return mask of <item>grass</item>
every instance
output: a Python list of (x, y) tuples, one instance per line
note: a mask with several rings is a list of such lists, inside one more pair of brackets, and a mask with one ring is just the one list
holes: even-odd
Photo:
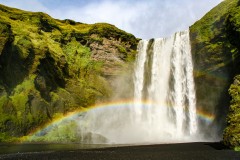
[[(32, 130), (45, 123), (50, 121), (58, 114), (62, 114), (83, 107), (87, 107), (93, 105), (96, 101), (108, 99), (112, 93), (111, 87), (109, 81), (103, 75), (103, 70), (104, 66), (109, 65), (104, 61), (92, 60), (92, 49), (90, 44), (95, 43), (101, 46), (104, 39), (120, 42), (117, 47), (120, 54), (124, 54), (126, 63), (133, 61), (136, 53), (135, 48), (139, 40), (132, 35), (113, 26), (105, 23), (87, 24), (76, 22), (72, 20), (57, 20), (44, 13), (38, 12), (28, 12), (0, 5), (0, 51), (8, 50), (0, 55), (0, 61), (4, 62), (0, 72), (1, 75), (10, 75), (16, 79), (11, 83), (7, 81), (10, 77), (0, 79), (0, 84), (7, 92), (0, 97), (0, 134), (0, 143), (4, 139), (11, 139), (11, 137), (22, 136), (26, 135)], [(58, 128), (63, 132), (68, 133), (68, 127)], [(2, 57), (8, 57), (8, 64), (5, 59), (1, 60)], [(58, 135), (57, 131), (52, 131), (52, 135)], [(8, 41), (7, 48), (3, 45)], [(69, 133), (70, 140), (73, 135)], [(20, 74), (23, 69), (25, 74)], [(62, 134), (58, 136), (64, 137)]]

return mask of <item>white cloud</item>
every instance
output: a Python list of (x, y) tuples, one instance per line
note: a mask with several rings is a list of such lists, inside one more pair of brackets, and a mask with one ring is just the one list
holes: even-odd
[(156, 0), (143, 1), (143, 0), (136, 1), (122, 0), (115, 1), (107, 0), (97, 2), (92, 2), (82, 7), (70, 8), (62, 12), (58, 10), (52, 12), (52, 15), (59, 18), (71, 18), (78, 21), (88, 23), (105, 22), (113, 24), (122, 29), (134, 34), (138, 37), (147, 39), (152, 38), (167, 36), (172, 34), (177, 31), (186, 29), (213, 7), (218, 4), (222, 0), (206, 0), (195, 2), (197, 1), (189, 0), (178, 1), (176, 0), (164, 0), (160, 1)]
[(133, 34), (138, 37), (146, 39), (159, 37), (168, 36), (172, 34), (177, 31), (186, 29), (197, 20), (201, 18), (204, 14), (216, 5), (223, 0), (204, 0), (200, 1), (190, 0), (181, 0), (183, 1), (175, 0), (140, 0), (136, 1), (132, 0), (103, 0), (93, 1), (89, 0), (85, 5), (78, 5), (76, 0), (76, 6), (71, 5), (59, 6), (61, 5), (56, 5), (55, 9), (47, 9), (49, 8), (53, 8), (53, 6), (44, 6), (40, 0), (0, 0), (0, 3), (3, 2), (8, 5), (27, 10), (36, 11), (42, 11), (46, 12), (55, 18), (63, 19), (67, 18), (86, 23), (106, 22), (113, 24), (122, 29)]
[(50, 12), (42, 3), (37, 0), (0, 0), (0, 3), (5, 5), (20, 9), (30, 11), (39, 11), (48, 13)]
[(113, 24), (120, 28), (132, 33), (134, 26), (131, 26), (135, 23), (133, 23), (136, 19), (140, 19), (141, 15), (147, 10), (148, 10), (149, 6), (142, 2), (134, 4), (130, 4), (125, 1), (103, 1), (99, 3), (90, 3), (80, 8), (70, 8), (63, 13), (61, 11), (57, 10), (52, 12), (52, 15), (54, 15), (54, 17), (63, 18), (67, 18), (71, 17), (73, 19), (81, 22), (88, 23), (105, 22)]
[(140, 26), (135, 29), (135, 31), (136, 35), (140, 35), (140, 37), (147, 38), (153, 37), (154, 38), (159, 37), (163, 37), (168, 36), (179, 30), (185, 30), (197, 20), (199, 19), (207, 12), (213, 7), (219, 3), (219, 0), (211, 1), (212, 2), (205, 0), (196, 2), (191, 0), (177, 1), (170, 0), (168, 1), (155, 1), (155, 3), (151, 3), (149, 10), (145, 11), (149, 13), (144, 17), (140, 19), (135, 19), (134, 25), (133, 23), (132, 26)]

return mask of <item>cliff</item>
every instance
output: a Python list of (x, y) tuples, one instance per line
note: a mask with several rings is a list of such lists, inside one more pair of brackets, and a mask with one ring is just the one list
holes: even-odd
[(230, 106), (229, 111), (227, 118), (227, 127), (224, 132), (224, 136), (223, 139), (225, 144), (236, 150), (240, 150), (240, 100), (240, 94), (239, 96), (240, 90), (239, 91), (240, 86), (240, 82), (239, 84), (240, 76), (240, 57), (239, 59), (240, 53), (240, 0), (237, 7), (232, 9), (229, 11), (229, 15), (227, 20), (227, 24), (226, 28), (227, 30), (230, 43), (235, 46), (233, 54), (233, 58), (235, 62), (234, 68), (235, 72), (235, 75), (234, 80), (229, 89), (229, 91), (231, 98)]
[(123, 72), (129, 69), (131, 63), (135, 58), (137, 44), (139, 40), (132, 35), (121, 30), (112, 25), (104, 23), (90, 24), (81, 23), (70, 20), (57, 20), (44, 13), (36, 13), (19, 10), (0, 5), (0, 141), (7, 141), (14, 137), (18, 137), (26, 135), (32, 130), (58, 116), (77, 109), (87, 107), (96, 103), (94, 102), (107, 100), (113, 92), (112, 79)]
[[(236, 88), (239, 85), (237, 81), (239, 76), (237, 76), (240, 72), (239, 46), (240, 36), (240, 20), (239, 11), (240, 0), (225, 0), (205, 15), (205, 16), (190, 27), (191, 35), (191, 41), (195, 70), (195, 77), (197, 97), (197, 105), (198, 109), (203, 110), (216, 116), (214, 122), (210, 126), (211, 130), (207, 129), (207, 136), (210, 137), (218, 134), (220, 139), (224, 129), (227, 124), (227, 128), (224, 133), (223, 139), (225, 144), (233, 148), (239, 144), (240, 140), (239, 136), (240, 132), (238, 132), (240, 127), (236, 119), (239, 113), (237, 105), (240, 104), (235, 100), (239, 98)], [(229, 110), (230, 105), (230, 111), (228, 115), (228, 121), (226, 124), (226, 116)], [(239, 142), (233, 144), (234, 137), (239, 137), (234, 140)], [(234, 83), (232, 77), (236, 76)], [(229, 97), (228, 89), (230, 93)], [(231, 88), (229, 88), (231, 84)]]

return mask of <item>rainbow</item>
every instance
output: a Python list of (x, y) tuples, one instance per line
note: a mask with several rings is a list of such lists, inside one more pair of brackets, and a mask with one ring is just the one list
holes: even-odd
[[(113, 109), (116, 108), (127, 108), (133, 106), (133, 104), (144, 108), (149, 107), (153, 105), (153, 103), (149, 101), (134, 102), (131, 100), (120, 100), (122, 101), (118, 101), (106, 103), (102, 103), (92, 106), (85, 108), (78, 109), (72, 112), (70, 112), (66, 114), (53, 119), (52, 121), (47, 123), (44, 125), (34, 130), (29, 134), (28, 135), (21, 138), (20, 141), (23, 142), (27, 142), (33, 138), (34, 136), (38, 135), (38, 136), (45, 132), (50, 130), (55, 126), (57, 126), (65, 122), (72, 120), (77, 120), (82, 114), (91, 110), (95, 110), (96, 111), (100, 109), (109, 108)], [(197, 110), (197, 112), (198, 118), (199, 118), (209, 123), (211, 123), (215, 118), (215, 116), (206, 112), (202, 110)]]
[(211, 123), (215, 118), (215, 116), (214, 115), (207, 112), (203, 110), (199, 109), (198, 108), (197, 113), (198, 117), (203, 120), (209, 123)]

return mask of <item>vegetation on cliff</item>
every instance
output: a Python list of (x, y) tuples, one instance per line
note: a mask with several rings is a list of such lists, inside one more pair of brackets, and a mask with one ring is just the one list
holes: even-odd
[(240, 78), (240, 42), (240, 0), (237, 7), (230, 10), (228, 15), (227, 24), (226, 28), (230, 42), (233, 46), (235, 46), (233, 54), (234, 64), (234, 68), (236, 75), (234, 79), (234, 81), (231, 85), (229, 91), (231, 98), (231, 103), (229, 111), (227, 118), (227, 127), (224, 132), (224, 136), (223, 139), (225, 144), (236, 150), (240, 150), (240, 118), (240, 87), (240, 82), (239, 84)]
[(128, 62), (133, 61), (136, 53), (136, 48), (138, 41), (134, 36), (119, 29), (112, 25), (104, 23), (90, 24), (85, 24), (69, 20), (60, 20), (54, 19), (46, 14), (29, 12), (19, 10), (0, 5), (0, 141), (7, 141), (12, 137), (19, 137), (28, 134), (30, 131), (52, 119), (60, 113), (66, 113), (73, 110), (92, 105), (99, 100), (105, 100), (110, 97), (112, 92), (111, 77), (120, 74), (122, 70), (127, 67)]
[[(240, 132), (236, 132), (240, 126), (240, 125), (235, 122), (236, 118), (232, 118), (239, 114), (239, 113), (235, 106), (240, 104), (236, 99), (238, 99), (237, 89), (238, 83), (234, 83), (229, 90), (231, 97), (228, 95), (228, 90), (233, 80), (233, 77), (239, 73), (239, 68), (240, 64), (239, 53), (240, 30), (239, 26), (240, 18), (239, 16), (240, 10), (239, 11), (240, 0), (225, 0), (205, 15), (205, 16), (190, 27), (191, 35), (191, 41), (194, 63), (196, 71), (195, 72), (195, 77), (197, 96), (197, 107), (206, 111), (215, 114), (216, 116), (213, 126), (219, 126), (217, 129), (209, 130), (209, 136), (217, 134), (221, 135), (225, 126), (221, 124), (226, 124), (225, 118), (229, 109), (230, 103), (230, 99), (232, 97), (230, 112), (228, 115), (228, 126), (224, 133), (224, 143), (231, 147), (237, 146), (236, 142), (233, 146), (231, 136), (236, 137)], [(240, 142), (239, 135), (236, 141)], [(229, 127), (229, 125), (234, 127)], [(238, 78), (236, 78), (235, 82)]]
[(240, 104), (240, 95), (239, 97), (240, 91), (240, 75), (238, 75), (237, 77), (236, 75), (234, 82), (231, 86), (229, 90), (229, 92), (232, 98), (230, 107), (227, 119), (228, 125), (224, 132), (224, 136), (223, 138), (226, 145), (237, 150), (239, 150), (240, 146)]

